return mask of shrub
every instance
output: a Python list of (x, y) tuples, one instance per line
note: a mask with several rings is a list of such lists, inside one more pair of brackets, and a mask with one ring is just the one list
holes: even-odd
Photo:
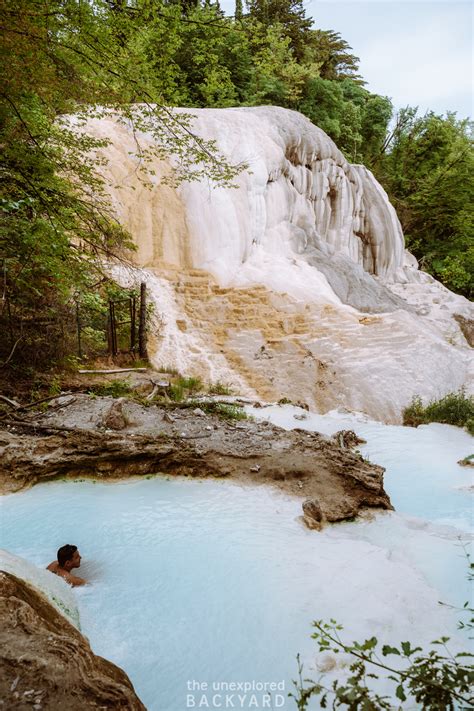
[(465, 395), (465, 391), (461, 390), (455, 393), (451, 393), (438, 400), (433, 400), (425, 407), (419, 397), (415, 397), (410, 405), (403, 410), (403, 424), (415, 427), (433, 422), (448, 424), (466, 428), (471, 434), (474, 434), (474, 397)]
[[(409, 708), (420, 708), (433, 711), (444, 711), (458, 707), (471, 708), (474, 701), (472, 694), (474, 673), (470, 662), (474, 657), (469, 651), (452, 654), (447, 645), (449, 638), (443, 637), (431, 643), (431, 649), (425, 651), (418, 647), (413, 647), (409, 641), (403, 641), (399, 647), (384, 644), (381, 649), (377, 638), (373, 637), (362, 642), (347, 642), (340, 637), (342, 626), (331, 620), (328, 624), (321, 620), (312, 623), (316, 631), (312, 636), (316, 641), (320, 652), (347, 653), (353, 660), (349, 667), (350, 675), (344, 680), (335, 679), (330, 686), (325, 686), (322, 677), (316, 682), (310, 679), (302, 679), (303, 667), (298, 656), (299, 681), (294, 681), (295, 693), (289, 694), (295, 699), (298, 711), (307, 711), (310, 697), (319, 696), (320, 708), (324, 708), (375, 711), (395, 709), (391, 697), (378, 695), (371, 687), (374, 679), (378, 679), (382, 673), (384, 677), (394, 683), (394, 696), (402, 702), (411, 701)], [(385, 661), (390, 656), (397, 658), (398, 662)], [(418, 703), (416, 707), (412, 705), (412, 698)]]
[(423, 405), (420, 397), (414, 397), (411, 403), (408, 407), (403, 410), (403, 425), (408, 426), (417, 427), (425, 422), (425, 413)]
[[(380, 646), (378, 639), (374, 636), (362, 642), (346, 642), (340, 634), (343, 628), (332, 618), (329, 623), (322, 620), (313, 622), (314, 632), (312, 636), (321, 652), (346, 653), (352, 660), (349, 667), (350, 674), (342, 680), (336, 678), (329, 687), (324, 685), (324, 671), (316, 682), (307, 678), (303, 679), (303, 665), (297, 655), (299, 681), (293, 681), (295, 692), (288, 695), (295, 699), (298, 711), (307, 711), (309, 700), (314, 696), (319, 697), (319, 708), (346, 709), (353, 711), (392, 711), (395, 707), (390, 697), (380, 695), (373, 690), (373, 680), (382, 676), (393, 683), (393, 695), (403, 703), (414, 699), (417, 703), (416, 707), (412, 703), (408, 706), (396, 705), (399, 711), (404, 708), (418, 708), (433, 711), (452, 711), (456, 708), (473, 709), (474, 668), (471, 663), (474, 657), (471, 651), (452, 653), (448, 647), (449, 637), (444, 636), (432, 642), (428, 651), (412, 645), (408, 640), (398, 646), (386, 645)], [(457, 608), (461, 617), (467, 615), (467, 620), (459, 619), (458, 628), (471, 634), (474, 629), (474, 610), (467, 601), (462, 608)], [(462, 543), (468, 567), (467, 578), (471, 583), (474, 579), (474, 568), (468, 548)], [(395, 658), (392, 663), (387, 657)]]

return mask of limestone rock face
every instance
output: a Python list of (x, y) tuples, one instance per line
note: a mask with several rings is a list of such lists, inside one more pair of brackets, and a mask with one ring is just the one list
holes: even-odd
[[(88, 130), (112, 142), (103, 152), (109, 163), (104, 172), (118, 219), (129, 229), (137, 245), (136, 271), (115, 267), (114, 276), (126, 285), (146, 280), (155, 309), (156, 324), (149, 351), (156, 366), (173, 366), (184, 373), (230, 384), (242, 393), (274, 401), (285, 397), (305, 403), (320, 413), (342, 406), (388, 422), (401, 422), (401, 411), (417, 394), (425, 399), (436, 398), (468, 384), (473, 364), (468, 343), (454, 314), (468, 320), (473, 318), (473, 307), (419, 270), (416, 260), (405, 250), (401, 226), (383, 188), (366, 168), (349, 164), (330, 138), (301, 114), (276, 107), (192, 110), (196, 134), (214, 141), (228, 161), (249, 166), (236, 178), (236, 188), (217, 187), (205, 180), (183, 184), (175, 190), (160, 179), (170, 168), (157, 160), (149, 166), (154, 170), (145, 186), (139, 179), (136, 135), (125, 125), (108, 118), (89, 122)], [(143, 134), (137, 138), (145, 149), (150, 138)]]
[[(247, 169), (235, 180), (239, 190), (213, 187), (207, 181), (185, 183), (176, 191), (151, 177), (151, 194), (130, 171), (134, 168), (136, 146), (133, 134), (113, 119), (90, 121), (90, 130), (114, 141), (106, 154), (110, 159), (109, 178), (114, 180), (113, 198), (119, 217), (129, 226), (137, 241), (139, 263), (152, 268), (165, 264), (177, 268), (193, 267), (209, 271), (223, 286), (233, 282), (242, 265), (257, 266), (266, 252), (278, 264), (280, 256), (303, 255), (317, 249), (328, 255), (339, 254), (362, 266), (367, 272), (381, 276), (391, 276), (404, 266), (404, 239), (398, 218), (383, 189), (365, 167), (350, 165), (330, 138), (301, 114), (277, 107), (250, 108), (186, 110), (195, 116), (193, 130), (205, 139), (216, 140), (219, 149), (229, 162), (247, 164)], [(130, 201), (127, 188), (135, 188), (135, 198)], [(146, 145), (147, 137), (139, 139)]]
[(0, 572), (0, 668), (0, 695), (5, 708), (21, 711), (47, 709), (67, 709), (71, 711), (83, 711), (87, 709), (123, 709), (129, 711), (145, 711), (145, 707), (139, 700), (127, 675), (112, 663), (94, 654), (85, 638), (35, 587), (9, 572)]

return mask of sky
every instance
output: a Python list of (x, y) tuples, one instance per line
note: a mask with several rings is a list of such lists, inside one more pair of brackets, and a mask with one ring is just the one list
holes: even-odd
[[(370, 91), (390, 97), (395, 107), (418, 106), (422, 114), (428, 109), (440, 113), (455, 111), (459, 118), (473, 117), (473, 30), (474, 6), (472, 2), (448, 0), (304, 0), (306, 15), (313, 18), (317, 28), (337, 30), (353, 49), (353, 53), (360, 58), (360, 71)], [(229, 15), (234, 13), (234, 0), (221, 0), (221, 6)]]

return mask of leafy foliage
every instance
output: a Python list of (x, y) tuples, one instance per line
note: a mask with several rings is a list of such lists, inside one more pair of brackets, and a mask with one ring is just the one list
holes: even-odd
[(432, 400), (428, 405), (424, 406), (420, 397), (415, 397), (412, 402), (403, 412), (403, 424), (414, 427), (432, 422), (444, 423), (467, 428), (472, 434), (472, 422), (474, 422), (474, 396), (467, 396), (463, 390), (456, 393), (451, 393), (438, 400)]
[[(371, 688), (382, 673), (385, 679), (393, 682), (394, 690), (392, 695), (402, 703), (416, 701), (418, 708), (434, 711), (444, 711), (455, 708), (459, 705), (470, 707), (474, 702), (472, 691), (474, 680), (474, 670), (470, 661), (474, 656), (468, 652), (452, 654), (447, 645), (449, 638), (443, 637), (431, 643), (431, 649), (425, 653), (420, 647), (413, 647), (409, 641), (402, 642), (400, 646), (383, 645), (381, 649), (376, 636), (361, 642), (348, 643), (339, 636), (342, 628), (334, 619), (328, 623), (320, 620), (313, 623), (315, 630), (313, 636), (320, 652), (347, 653), (354, 660), (350, 665), (349, 674), (344, 681), (335, 679), (329, 688), (323, 685), (323, 676), (316, 682), (303, 678), (303, 667), (298, 657), (299, 682), (294, 682), (296, 692), (290, 695), (295, 699), (299, 711), (307, 710), (310, 697), (319, 696), (320, 708), (344, 708), (354, 711), (378, 711), (382, 709), (394, 709), (393, 698), (375, 692)], [(395, 658), (392, 663), (388, 658)]]
[(317, 29), (312, 32), (311, 39), (311, 46), (319, 65), (319, 72), (322, 79), (339, 81), (349, 79), (358, 84), (364, 84), (364, 82), (359, 74), (359, 58), (351, 53), (351, 48), (347, 42), (341, 38), (340, 33), (330, 30), (323, 30)]
[(302, 0), (247, 0), (247, 6), (249, 10), (250, 17), (255, 19), (265, 27), (268, 27), (277, 25), (281, 27), (283, 37), (289, 39), (289, 45), (295, 57), (299, 61), (304, 57), (306, 45), (310, 35), (310, 29), (313, 21), (309, 18), (306, 18)]
[(3, 281), (0, 322), (8, 337), (2, 340), (0, 354), (5, 364), (50, 362), (68, 350), (63, 334), (71, 329), (71, 315), (78, 297), (92, 290), (103, 274), (102, 259), (123, 255), (123, 249), (132, 247), (129, 237), (114, 218), (98, 169), (102, 163), (97, 152), (107, 144), (107, 139), (92, 138), (87, 131), (87, 120), (117, 112), (123, 122), (132, 122), (136, 131), (147, 130), (156, 140), (151, 154), (137, 144), (141, 168), (145, 173), (154, 154), (160, 157), (174, 154), (176, 161), (175, 180), (199, 178), (204, 175), (227, 185), (242, 167), (230, 167), (218, 156), (212, 143), (206, 143), (193, 134), (189, 117), (181, 113), (177, 115), (165, 105), (153, 102), (161, 98), (140, 72), (146, 57), (138, 64), (126, 46), (122, 18), (108, 3), (98, 0), (93, 5), (72, 0), (19, 0), (16, 4), (1, 3), (0, 18), (3, 29), (0, 50), (2, 57), (0, 111), (0, 139), (3, 150), (3, 162), (0, 177), (0, 260)]
[(380, 153), (384, 144), (387, 129), (392, 113), (392, 105), (388, 98), (374, 95), (350, 79), (335, 81), (319, 77), (307, 79), (303, 97), (298, 104), (298, 109), (307, 116), (333, 139), (349, 160), (370, 165)]
[[(0, 3), (1, 41), (0, 139), (4, 156), (0, 176), (0, 264), (2, 271), (0, 325), (7, 336), (0, 344), (0, 362), (5, 366), (44, 364), (70, 355), (70, 337), (76, 304), (94, 290), (103, 277), (103, 259), (125, 258), (132, 246), (129, 236), (114, 217), (100, 173), (100, 152), (108, 142), (88, 134), (88, 120), (112, 115), (134, 126), (136, 137), (144, 130), (154, 138), (153, 147), (145, 149), (137, 138), (136, 153), (140, 176), (145, 177), (153, 159), (174, 156), (172, 182), (205, 177), (228, 186), (243, 166), (230, 166), (217, 153), (215, 143), (202, 141), (192, 130), (192, 114), (174, 111), (170, 106), (199, 107), (274, 104), (301, 110), (336, 141), (348, 159), (372, 167), (396, 205), (411, 249), (426, 268), (449, 287), (469, 296), (473, 290), (474, 250), (469, 240), (472, 233), (473, 156), (471, 126), (452, 115), (418, 117), (415, 109), (401, 111), (392, 134), (386, 136), (392, 109), (389, 100), (364, 89), (357, 58), (338, 32), (314, 28), (300, 0), (248, 0), (245, 14), (241, 1), (236, 8), (236, 18), (224, 17), (218, 3), (198, 0), (96, 0), (92, 3), (73, 0), (21, 0)], [(96, 336), (91, 323), (90, 344)]]
[[(316, 682), (310, 679), (303, 679), (303, 666), (298, 655), (298, 681), (294, 681), (295, 692), (288, 695), (294, 698), (300, 711), (305, 711), (311, 698), (317, 695), (321, 708), (345, 708), (351, 711), (389, 709), (403, 711), (403, 705), (394, 706), (395, 698), (403, 703), (408, 701), (411, 709), (415, 700), (417, 707), (433, 711), (443, 711), (461, 708), (471, 708), (474, 702), (474, 665), (470, 662), (474, 657), (470, 651), (452, 654), (447, 645), (451, 638), (444, 636), (431, 642), (429, 651), (405, 641), (398, 646), (386, 644), (381, 647), (375, 635), (362, 643), (354, 641), (350, 643), (342, 639), (340, 633), (343, 628), (332, 618), (328, 623), (322, 620), (312, 622), (315, 631), (311, 638), (316, 640), (319, 652), (345, 653), (353, 660), (349, 667), (349, 673), (343, 681), (335, 679), (329, 688), (324, 685), (324, 672)], [(467, 601), (462, 608), (457, 608), (461, 618), (457, 628), (471, 633), (474, 629), (474, 610)], [(373, 688), (381, 676), (386, 681), (393, 682), (394, 689), (390, 696), (378, 694)], [(470, 583), (474, 580), (474, 567), (467, 545), (461, 542), (468, 567), (467, 577)], [(462, 619), (463, 615), (468, 615), (467, 622)], [(393, 661), (385, 659), (393, 656)]]
[(377, 176), (387, 190), (400, 218), (408, 247), (420, 261), (422, 267), (439, 279), (449, 288), (470, 297), (474, 292), (474, 210), (472, 198), (474, 191), (474, 159), (472, 125), (468, 120), (457, 120), (455, 114), (449, 113), (444, 117), (430, 112), (422, 117), (418, 116), (416, 109), (408, 108), (399, 112), (393, 132), (387, 138), (384, 155), (375, 166)]

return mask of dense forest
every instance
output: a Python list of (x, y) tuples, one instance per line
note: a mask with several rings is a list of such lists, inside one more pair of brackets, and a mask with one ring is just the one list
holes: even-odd
[[(224, 164), (212, 145), (193, 135), (185, 119), (176, 119), (169, 107), (221, 107), (272, 104), (298, 110), (329, 134), (351, 162), (365, 163), (382, 183), (398, 212), (409, 248), (427, 270), (453, 290), (470, 297), (474, 290), (474, 261), (472, 200), (474, 175), (472, 124), (453, 115), (418, 114), (416, 107), (406, 107), (396, 115), (389, 98), (369, 93), (360, 74), (358, 58), (337, 31), (317, 28), (317, 21), (307, 17), (301, 0), (237, 0), (233, 17), (225, 16), (217, 2), (193, 0), (0, 0), (2, 35), (1, 143), (2, 147), (0, 264), (2, 272), (0, 367), (29, 367), (67, 357), (71, 350), (67, 340), (68, 320), (79, 308), (103, 309), (110, 286), (101, 270), (101, 258), (117, 254), (129, 244), (128, 236), (111, 215), (93, 156), (101, 142), (75, 130), (67, 115), (76, 114), (76, 128), (85, 117), (119, 109), (140, 128), (152, 130), (159, 140), (156, 151), (172, 151), (182, 157), (175, 181), (207, 174), (226, 184), (240, 168)], [(135, 112), (137, 103), (145, 104), (145, 111)]]

